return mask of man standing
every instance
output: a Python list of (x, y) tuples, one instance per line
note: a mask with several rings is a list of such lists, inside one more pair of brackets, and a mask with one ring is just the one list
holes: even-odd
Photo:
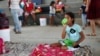
[(21, 32), (21, 25), (19, 24), (19, 20), (18, 15), (20, 11), (20, 7), (19, 4), (20, 0), (9, 0), (8, 3), (9, 8), (11, 12), (14, 22), (14, 31), (16, 34), (20, 34)]

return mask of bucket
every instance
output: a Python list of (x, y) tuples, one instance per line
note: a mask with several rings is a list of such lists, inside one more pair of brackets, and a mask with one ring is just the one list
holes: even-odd
[(46, 26), (47, 24), (46, 18), (42, 18), (38, 19), (40, 20), (40, 26)]
[(5, 41), (10, 41), (10, 29), (0, 29), (0, 37)]

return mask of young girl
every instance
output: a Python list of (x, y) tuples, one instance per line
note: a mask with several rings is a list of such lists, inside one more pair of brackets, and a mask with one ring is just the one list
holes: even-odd
[(84, 30), (87, 25), (87, 21), (86, 16), (87, 18), (86, 14), (87, 15), (85, 10), (86, 8), (86, 0), (83, 0), (83, 4), (81, 6), (79, 14), (80, 13), (81, 14), (82, 22), (82, 23), (83, 28)]
[[(75, 24), (74, 14), (71, 12), (69, 12), (65, 14), (65, 18), (68, 20), (66, 25), (63, 26), (62, 37), (62, 39), (67, 39), (71, 40), (73, 42), (72, 46), (75, 48), (79, 47), (79, 45), (85, 38), (84, 34), (81, 28), (78, 24)], [(65, 47), (68, 45), (64, 44), (66, 45), (62, 45), (59, 41), (58, 43), (51, 44), (51, 46), (64, 46), (62, 47), (66, 46)], [(66, 38), (66, 34), (68, 37)]]
[(54, 19), (56, 11), (55, 8), (55, 2), (53, 1), (51, 1), (49, 9), (50, 10), (49, 13), (50, 18), (49, 23), (51, 25), (55, 24), (54, 23)]

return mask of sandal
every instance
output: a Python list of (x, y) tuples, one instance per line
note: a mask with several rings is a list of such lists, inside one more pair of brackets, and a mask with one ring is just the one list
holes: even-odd
[(92, 34), (87, 34), (87, 36), (96, 36), (96, 34), (94, 33), (90, 33)]

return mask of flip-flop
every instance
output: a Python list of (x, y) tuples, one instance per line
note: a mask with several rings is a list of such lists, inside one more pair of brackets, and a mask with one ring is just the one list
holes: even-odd
[(96, 34), (94, 33), (90, 33), (92, 34), (87, 34), (87, 36), (96, 36)]

